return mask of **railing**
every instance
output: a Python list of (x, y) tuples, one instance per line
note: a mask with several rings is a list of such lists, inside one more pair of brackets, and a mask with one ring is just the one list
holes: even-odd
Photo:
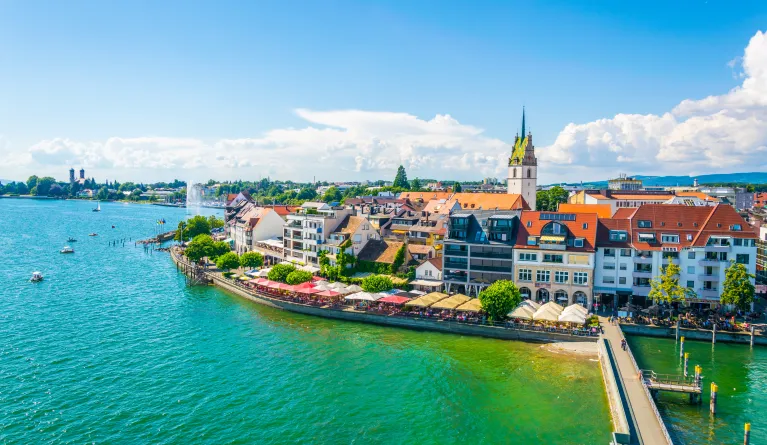
[(471, 264), (471, 271), (479, 271), (498, 272), (502, 272), (511, 274), (513, 271), (511, 267), (509, 266), (504, 267), (496, 266), (481, 265), (477, 265)]
[(652, 383), (658, 387), (658, 389), (672, 389), (679, 386), (687, 386), (699, 389), (702, 387), (700, 379), (696, 381), (695, 377), (685, 377), (684, 375), (670, 374), (659, 374), (651, 370), (640, 370), (642, 377), (644, 383)]
[(445, 268), (458, 269), (467, 270), (468, 268), (468, 264), (466, 263), (453, 262), (445, 261), (443, 266), (443, 270)]
[(446, 256), (457, 256), (464, 257), (468, 256), (468, 251), (464, 251), (456, 250), (445, 249), (443, 253)]
[(488, 252), (478, 252), (472, 251), (472, 258), (494, 258), (508, 260), (510, 261), (513, 260), (513, 253), (509, 252), (510, 253)]
[[(664, 422), (651, 395), (649, 390), (645, 384), (642, 384), (645, 394), (661, 428), (663, 434), (669, 444), (673, 445), (673, 441), (671, 438)], [(635, 359), (630, 347), (627, 347), (626, 350), (637, 374), (638, 375), (641, 371)], [(617, 325), (618, 332), (622, 340), (626, 340), (621, 328)]]

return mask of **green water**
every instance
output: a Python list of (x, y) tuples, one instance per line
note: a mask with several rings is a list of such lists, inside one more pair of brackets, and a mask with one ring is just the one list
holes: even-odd
[[(679, 443), (696, 444), (723, 444), (742, 443), (744, 422), (752, 422), (751, 444), (767, 443), (767, 424), (765, 420), (767, 407), (767, 349), (757, 346), (753, 350), (747, 346), (721, 343), (697, 342), (687, 340), (684, 351), (689, 353), (688, 372), (692, 373), (696, 364), (703, 366), (704, 392), (703, 404), (690, 406), (688, 397), (678, 394), (662, 393), (657, 406), (671, 434)], [(679, 346), (673, 338), (665, 339), (631, 336), (628, 340), (640, 368), (653, 370), (658, 373), (683, 374), (683, 363), (679, 357)], [(712, 381), (718, 384), (717, 415), (711, 415), (709, 409), (710, 397), (709, 388)]]
[[(581, 444), (606, 443), (612, 428), (597, 362), (550, 355), (537, 345), (411, 331), (301, 316), (256, 305), (212, 287), (188, 288), (165, 253), (150, 254), (132, 244), (109, 247), (108, 240), (150, 236), (159, 217), (175, 224), (184, 214), (184, 209), (104, 203), (100, 213), (90, 212), (92, 204), (83, 202), (41, 202), (0, 199), (0, 283), (0, 444), (54, 444), (329, 443), (546, 443)], [(69, 235), (77, 238), (74, 255), (58, 254)], [(35, 269), (46, 275), (43, 283), (27, 282)]]

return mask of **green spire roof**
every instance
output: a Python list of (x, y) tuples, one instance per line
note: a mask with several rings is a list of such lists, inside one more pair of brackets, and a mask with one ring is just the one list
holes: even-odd
[(524, 139), (526, 135), (525, 128), (525, 110), (523, 105), (522, 123), (521, 134), (521, 138), (523, 138)]

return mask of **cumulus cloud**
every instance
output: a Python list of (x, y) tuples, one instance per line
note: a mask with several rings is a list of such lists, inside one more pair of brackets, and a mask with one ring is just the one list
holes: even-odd
[(724, 168), (758, 170), (767, 167), (767, 62), (767, 33), (757, 32), (750, 40), (742, 56), (727, 64), (733, 69), (738, 62), (742, 67), (742, 84), (722, 95), (714, 95), (699, 100), (685, 99), (670, 111), (661, 115), (619, 114), (612, 118), (602, 119), (584, 124), (569, 124), (559, 134), (553, 144), (538, 151), (541, 160), (555, 169), (564, 166), (585, 165), (602, 168), (611, 167), (625, 171), (641, 173), (663, 172), (690, 173), (717, 172)]

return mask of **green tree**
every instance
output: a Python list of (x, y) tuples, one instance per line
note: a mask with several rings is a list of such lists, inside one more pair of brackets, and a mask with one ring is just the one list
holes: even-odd
[(679, 285), (679, 275), (681, 270), (679, 266), (672, 262), (662, 269), (662, 275), (651, 280), (651, 290), (647, 296), (656, 302), (664, 302), (669, 303), (679, 301), (683, 301), (687, 298), (695, 298), (696, 295), (693, 289)]
[(38, 177), (35, 175), (33, 175), (28, 178), (26, 182), (27, 190), (31, 190), (32, 188), (36, 187), (38, 182)]
[(264, 262), (264, 258), (262, 254), (258, 252), (251, 251), (243, 253), (240, 257), (240, 263), (242, 267), (250, 269), (255, 268), (261, 267)]
[(323, 250), (321, 250), (318, 254), (318, 261), (321, 268), (325, 266), (329, 266), (330, 265), (330, 261), (328, 257), (327, 256), (327, 251)]
[(234, 252), (230, 251), (220, 256), (216, 261), (216, 267), (221, 270), (226, 271), (240, 267), (240, 259), (238, 255)]
[(752, 184), (748, 184), (746, 187), (746, 192), (751, 193), (755, 192), (755, 186)]
[(63, 188), (58, 184), (53, 183), (50, 187), (48, 191), (47, 195), (55, 197), (57, 197), (61, 196), (64, 192), (63, 193)]
[(366, 277), (362, 280), (361, 287), (367, 292), (373, 293), (386, 291), (393, 288), (393, 284), (391, 278), (387, 276), (383, 275), (371, 275)]
[(39, 179), (38, 180), (36, 185), (37, 189), (37, 194), (40, 196), (48, 196), (51, 186), (56, 183), (55, 179), (51, 177), (44, 177)]
[(224, 254), (231, 251), (230, 244), (224, 241), (214, 241), (209, 255), (211, 259), (215, 261), (219, 257)]
[(403, 244), (396, 252), (393, 261), (391, 265), (391, 274), (395, 274), (403, 264), (405, 259), (406, 248), (406, 244)]
[(455, 193), (459, 193), (462, 192), (462, 187), (460, 183), (456, 181), (454, 184), (453, 188), (453, 192)]
[(343, 197), (343, 196), (338, 188), (334, 186), (330, 186), (327, 190), (323, 195), (322, 200), (327, 203), (340, 201)]
[(19, 195), (25, 195), (29, 193), (29, 189), (26, 183), (22, 182), (17, 182), (16, 185), (15, 193)]
[(184, 222), (185, 221), (180, 222), (174, 239), (178, 241), (182, 241), (181, 237), (183, 232), (183, 241), (192, 239), (198, 235), (203, 234), (210, 235), (210, 225), (208, 219), (201, 215), (197, 215)]
[(725, 271), (725, 279), (722, 287), (722, 291), (720, 301), (723, 304), (732, 304), (742, 310), (748, 309), (754, 300), (755, 288), (751, 280), (755, 278), (755, 275), (748, 273), (746, 266), (744, 264), (736, 263), (731, 260), (729, 265)]
[(568, 192), (559, 186), (555, 186), (550, 189), (538, 191), (536, 195), (536, 210), (541, 211), (557, 211), (559, 204), (567, 202), (569, 196)]
[(400, 165), (398, 168), (393, 184), (394, 187), (399, 187), (405, 189), (409, 189), (410, 185), (407, 178), (406, 172), (404, 166)]
[(286, 280), (288, 275), (296, 270), (295, 266), (288, 264), (278, 264), (273, 266), (269, 272), (267, 278), (272, 281), (283, 282), (283, 284)]
[(296, 270), (287, 275), (286, 279), (286, 283), (292, 285), (297, 285), (306, 282), (311, 281), (313, 275), (310, 272), (301, 270)]
[(210, 229), (223, 228), (225, 223), (223, 219), (218, 218), (214, 215), (210, 215), (208, 218), (208, 221)]
[(187, 246), (184, 253), (190, 261), (197, 262), (204, 257), (210, 256), (213, 251), (214, 242), (210, 235), (202, 234), (195, 237)]
[(103, 186), (98, 190), (96, 198), (100, 200), (104, 200), (108, 199), (109, 194), (108, 190), (106, 186)]
[(479, 297), (482, 309), (487, 313), (491, 320), (503, 320), (509, 312), (521, 302), (522, 298), (518, 289), (512, 281), (508, 280), (498, 280), (480, 292)]
[(410, 183), (410, 189), (413, 191), (420, 191), (422, 186), (421, 185), (419, 178), (414, 178)]

